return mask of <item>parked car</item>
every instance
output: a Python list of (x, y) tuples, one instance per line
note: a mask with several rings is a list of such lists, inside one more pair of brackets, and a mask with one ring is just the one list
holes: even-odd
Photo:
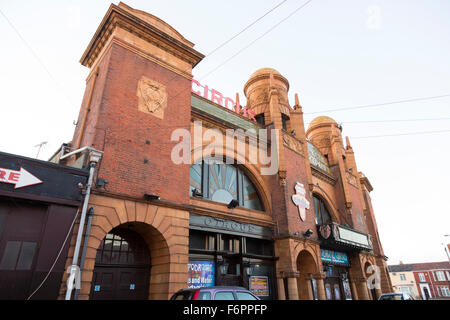
[(384, 293), (386, 294), (382, 294), (379, 298), (379, 300), (414, 300), (414, 298), (410, 295), (406, 293)]
[(172, 296), (170, 300), (261, 300), (258, 297), (248, 290), (242, 287), (230, 286), (210, 286), (212, 287), (190, 288), (182, 289), (177, 292)]

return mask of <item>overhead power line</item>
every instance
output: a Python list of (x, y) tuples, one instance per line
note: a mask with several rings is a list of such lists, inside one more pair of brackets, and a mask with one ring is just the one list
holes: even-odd
[(61, 93), (62, 93), (69, 103), (70, 105), (74, 105), (71, 100), (65, 92), (62, 87), (37, 54), (24, 38), (19, 31), (14, 25), (8, 18), (0, 8), (0, 13), (4, 18), (17, 35), (30, 52), (36, 60), (41, 66), (45, 71)]
[(365, 136), (355, 137), (351, 137), (351, 140), (357, 139), (376, 138), (386, 137), (403, 136), (417, 135), (426, 134), (435, 134), (446, 133), (450, 133), (450, 130), (442, 130), (438, 131), (431, 131), (413, 132), (407, 133), (391, 134), (381, 135)]
[(236, 34), (221, 44), (206, 55), (205, 58), (210, 56), (228, 43), (237, 37), (244, 32), (263, 18), (276, 9), (287, 1), (288, 0), (284, 0), (282, 1), (274, 7), (268, 11), (263, 15), (253, 22)]
[(346, 107), (331, 109), (324, 110), (312, 112), (306, 112), (303, 114), (315, 114), (329, 112), (334, 112), (359, 109), (367, 108), (378, 107), (396, 104), (406, 103), (436, 99), (447, 97), (450, 97), (450, 94), (443, 94), (445, 95), (441, 95), (426, 97), (414, 98), (410, 99), (400, 100), (382, 103), (374, 104), (363, 105), (351, 107)]
[(200, 78), (200, 80), (205, 78), (207, 77), (224, 65), (240, 54), (256, 42), (272, 31), (282, 23), (288, 19), (311, 2), (314, 0), (308, 0), (299, 7), (296, 9), (286, 17), (273, 26), (257, 38), (241, 49), (229, 58), (224, 61), (216, 67), (211, 70)]
[[(444, 117), (440, 118), (428, 118), (408, 119), (397, 119), (377, 120), (370, 120), (350, 121), (342, 121), (338, 123), (342, 124), (349, 124), (370, 123), (386, 123), (407, 122), (412, 122), (431, 121), (450, 120), (450, 117)], [(309, 122), (308, 122), (304, 124), (309, 126), (310, 122)]]

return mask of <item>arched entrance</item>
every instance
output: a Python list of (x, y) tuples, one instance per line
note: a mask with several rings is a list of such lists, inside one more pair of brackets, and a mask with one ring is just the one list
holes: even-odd
[[(377, 300), (377, 296), (375, 287), (373, 281), (370, 280), (370, 277), (375, 274), (375, 270), (372, 265), (368, 262), (366, 262), (364, 266), (364, 272), (367, 279), (368, 279), (367, 284), (368, 296), (369, 300)], [(369, 286), (369, 284), (372, 284), (372, 286)]]
[(297, 282), (298, 288), (299, 300), (310, 300), (317, 299), (317, 292), (316, 288), (315, 279), (311, 276), (317, 272), (317, 267), (314, 258), (311, 253), (306, 250), (302, 250), (299, 254), (297, 260), (297, 269), (299, 273), (299, 277)]
[(115, 228), (108, 233), (101, 243), (97, 251), (91, 287), (90, 299), (97, 300), (141, 300), (148, 299), (149, 293), (150, 271), (151, 262), (149, 250), (146, 243), (139, 233), (133, 230), (133, 225), (126, 224)]

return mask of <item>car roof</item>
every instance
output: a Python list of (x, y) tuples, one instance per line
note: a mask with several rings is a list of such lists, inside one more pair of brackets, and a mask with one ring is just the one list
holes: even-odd
[(178, 291), (187, 291), (204, 290), (216, 290), (220, 289), (237, 290), (242, 290), (249, 291), (246, 288), (238, 286), (208, 286), (208, 287), (190, 288), (185, 288)]

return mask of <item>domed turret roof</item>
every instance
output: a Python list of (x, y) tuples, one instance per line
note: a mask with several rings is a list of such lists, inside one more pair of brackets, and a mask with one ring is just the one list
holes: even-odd
[(308, 129), (321, 124), (336, 124), (337, 126), (337, 122), (333, 119), (327, 116), (320, 116), (315, 118), (314, 118), (311, 122), (308, 127)]
[(257, 76), (264, 74), (271, 74), (269, 73), (280, 75), (281, 77), (281, 74), (276, 70), (272, 68), (261, 68), (253, 73), (250, 77), (250, 79)]

